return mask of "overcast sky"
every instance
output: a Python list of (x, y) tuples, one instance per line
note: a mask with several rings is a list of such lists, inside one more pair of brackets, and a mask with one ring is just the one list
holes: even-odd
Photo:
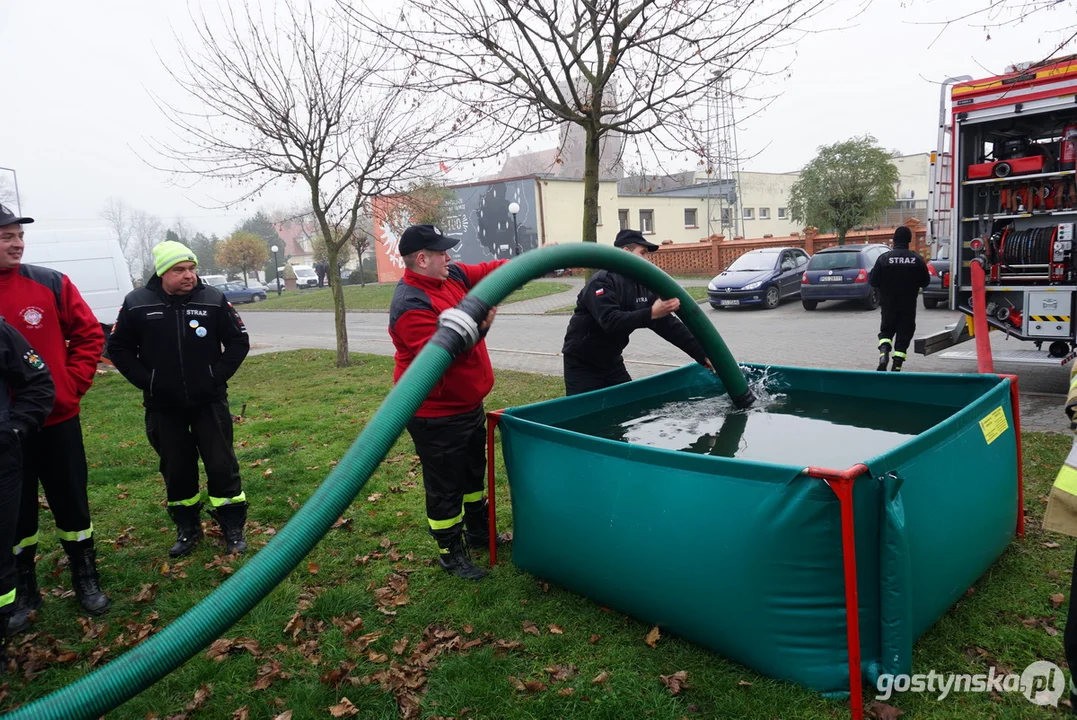
[[(0, 166), (16, 170), (24, 212), (53, 227), (101, 226), (100, 210), (110, 195), (170, 222), (179, 216), (203, 232), (229, 233), (258, 204), (219, 210), (204, 207), (236, 197), (236, 190), (207, 182), (191, 190), (172, 185), (169, 177), (138, 157), (154, 158), (146, 139), (166, 137), (170, 125), (152, 101), (150, 90), (168, 96), (174, 89), (158, 57), (174, 58), (173, 30), (185, 35), (189, 22), (185, 3), (136, 0), (56, 0), (52, 2), (8, 2), (0, 28), (0, 65), (6, 72), (4, 112), (0, 113)], [(1002, 72), (1009, 63), (1042, 58), (1058, 35), (1042, 35), (1061, 22), (1059, 13), (1047, 13), (1018, 27), (987, 31), (963, 21), (940, 33), (940, 26), (928, 24), (987, 5), (987, 0), (874, 0), (862, 13), (863, 0), (846, 0), (812, 24), (842, 30), (807, 36), (797, 45), (790, 78), (781, 86), (781, 95), (761, 115), (739, 123), (738, 139), (745, 170), (780, 172), (795, 170), (811, 159), (817, 146), (870, 132), (884, 147), (910, 154), (934, 149), (940, 80), (948, 76), (968, 74), (977, 77)], [(280, 207), (302, 195), (282, 188), (260, 201), (269, 208)], [(448, 174), (448, 181), (469, 181), (467, 167)]]

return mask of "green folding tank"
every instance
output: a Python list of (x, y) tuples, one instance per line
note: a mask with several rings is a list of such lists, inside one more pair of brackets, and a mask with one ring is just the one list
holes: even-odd
[[(851, 667), (860, 666), (862, 679), (873, 683), (881, 673), (911, 673), (912, 644), (958, 600), (1008, 546), (1018, 526), (1019, 460), (1010, 378), (988, 375), (901, 374), (745, 366), (749, 376), (766, 376), (767, 392), (802, 398), (826, 398), (827, 436), (807, 437), (786, 425), (753, 425), (734, 414), (717, 420), (718, 432), (703, 434), (705, 448), (676, 448), (680, 439), (664, 435), (656, 447), (601, 435), (595, 427), (640, 408), (714, 395), (715, 377), (695, 364), (609, 389), (506, 410), (499, 423), (512, 500), (514, 530), (513, 561), (522, 569), (695, 642), (758, 671), (826, 694), (850, 691)], [(818, 458), (850, 458), (847, 466), (820, 468)], [(868, 416), (877, 431), (873, 439), (857, 429)], [(801, 409), (794, 403), (780, 411), (794, 416)]]

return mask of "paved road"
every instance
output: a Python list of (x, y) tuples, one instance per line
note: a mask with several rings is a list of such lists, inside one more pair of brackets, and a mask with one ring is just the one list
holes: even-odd
[[(738, 362), (843, 369), (873, 369), (877, 361), (876, 339), (879, 312), (863, 311), (854, 305), (823, 303), (816, 312), (807, 313), (795, 299), (772, 311), (751, 309), (704, 311), (718, 328)], [(568, 315), (515, 314), (505, 307), (487, 336), (494, 367), (555, 375), (561, 375), (560, 351)], [(243, 315), (253, 342), (253, 353), (284, 349), (336, 347), (331, 313), (252, 312)], [(1062, 431), (1068, 429), (1060, 407), (1068, 384), (1067, 372), (1060, 367), (997, 365), (995, 370), (1020, 376), (1022, 426), (1028, 429)], [(635, 333), (625, 355), (629, 371), (637, 378), (683, 365), (689, 359), (653, 333), (642, 331)], [(392, 345), (387, 334), (387, 313), (351, 313), (347, 324), (352, 351), (392, 355)], [(975, 363), (911, 355), (906, 367), (910, 371), (943, 372), (976, 372)], [(927, 333), (954, 321), (961, 315), (947, 310), (918, 311), (918, 332)], [(532, 312), (569, 305), (577, 289), (570, 292), (529, 301)], [(992, 332), (993, 343), (1006, 343), (1005, 339)]]

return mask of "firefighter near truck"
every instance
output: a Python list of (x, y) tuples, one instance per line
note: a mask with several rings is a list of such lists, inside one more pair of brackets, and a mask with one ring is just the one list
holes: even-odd
[[(941, 352), (944, 359), (983, 359), (985, 352), (994, 360), (1018, 363), (1065, 365), (1077, 356), (1077, 323), (1073, 322), (1077, 289), (1077, 255), (1074, 251), (1074, 224), (1077, 219), (1077, 57), (1073, 56), (1010, 67), (1005, 74), (974, 81), (971, 77), (951, 78), (944, 84), (940, 107), (939, 150), (932, 155), (929, 235), (931, 243), (949, 247), (951, 263), (942, 285), (949, 288), (950, 306), (966, 314), (965, 320), (914, 342), (914, 351), (925, 355)], [(991, 347), (982, 337), (990, 331), (1015, 343)], [(978, 351), (949, 349), (976, 337), (979, 326)]]

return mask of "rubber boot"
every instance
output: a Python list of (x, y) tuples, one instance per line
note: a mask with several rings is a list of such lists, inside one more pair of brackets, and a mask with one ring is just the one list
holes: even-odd
[(66, 548), (70, 559), (72, 582), (76, 596), (85, 611), (92, 615), (100, 615), (108, 611), (111, 606), (111, 602), (100, 586), (100, 580), (96, 564), (96, 553), (92, 540), (78, 542), (70, 549)]
[(892, 363), (891, 372), (901, 372), (902, 368), (905, 358), (900, 356), (894, 356)]
[(880, 353), (879, 354), (879, 362), (877, 367), (877, 371), (886, 371), (890, 360), (891, 344), (888, 342), (882, 342), (879, 346)]
[(244, 537), (244, 531), (248, 506), (245, 502), (221, 506), (214, 511), (214, 516), (221, 528), (227, 554), (241, 554), (249, 548)]
[(464, 503), (464, 518), (466, 541), (469, 547), (480, 549), (489, 547), (489, 510), (487, 499), (483, 498), (480, 502)]
[(30, 613), (40, 610), (43, 601), (36, 580), (36, 544), (25, 548), (15, 557), (16, 571), (16, 598), (12, 612), (8, 619), (7, 630), (10, 634), (23, 633), (31, 627)]
[(468, 580), (482, 580), (488, 573), (472, 563), (461, 526), (457, 524), (455, 527), (445, 530), (433, 531), (439, 548), (439, 564), (446, 571), (461, 578)]
[(168, 512), (177, 526), (177, 535), (176, 542), (169, 551), (169, 557), (174, 558), (183, 557), (191, 553), (203, 537), (200, 514), (202, 506), (200, 502), (190, 506), (177, 505), (168, 507)]

